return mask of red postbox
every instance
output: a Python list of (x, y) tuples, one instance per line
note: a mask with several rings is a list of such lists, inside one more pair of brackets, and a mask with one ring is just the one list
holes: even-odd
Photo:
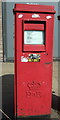
[(15, 4), (14, 12), (15, 14), (15, 70), (14, 89), (14, 102), (15, 118), (16, 116), (18, 120), (19, 117), (34, 116), (47, 115), (51, 113), (51, 104), (52, 86), (52, 60), (53, 54), (52, 56), (53, 40), (53, 35), (54, 17), (54, 12), (55, 14), (54, 6), (41, 5)]

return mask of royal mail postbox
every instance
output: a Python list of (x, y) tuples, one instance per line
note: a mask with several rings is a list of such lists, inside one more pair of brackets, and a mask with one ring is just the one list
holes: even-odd
[(16, 4), (14, 9), (15, 23), (15, 70), (14, 89), (14, 106), (15, 114), (14, 114), (17, 119), (20, 117), (37, 116), (43, 115), (47, 115), (51, 113), (51, 104), (52, 86), (52, 60), (53, 54), (52, 50), (53, 46), (53, 37), (54, 19), (54, 12), (55, 14), (54, 6), (40, 5), (21, 4)]

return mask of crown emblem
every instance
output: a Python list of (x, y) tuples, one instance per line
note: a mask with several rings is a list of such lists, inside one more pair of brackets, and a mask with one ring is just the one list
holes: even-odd
[(40, 82), (36, 82), (32, 81), (32, 82), (27, 84), (27, 86), (29, 89), (30, 90), (38, 90), (40, 88), (41, 84)]

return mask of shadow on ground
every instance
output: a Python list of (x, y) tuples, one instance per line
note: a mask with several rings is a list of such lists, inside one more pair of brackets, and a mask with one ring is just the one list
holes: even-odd
[[(14, 105), (13, 107), (14, 101), (13, 103), (14, 99), (14, 75), (13, 74), (10, 74), (2, 76), (2, 108), (5, 113), (13, 120), (14, 120)], [(60, 97), (56, 96), (57, 95), (52, 94), (52, 108), (56, 110), (60, 111)], [(48, 117), (44, 117), (44, 119), (43, 117), (39, 118), (38, 119), (39, 120), (59, 120), (55, 118), (53, 119), (49, 117), (48, 119)], [(3, 119), (1, 120), (7, 120), (9, 119), (5, 119), (4, 115), (3, 114)], [(33, 118), (35, 117), (32, 118), (31, 119), (38, 120), (37, 119), (37, 118), (38, 117)], [(30, 118), (29, 118), (26, 118), (25, 119), (26, 120), (28, 119), (29, 120)], [(21, 120), (21, 119), (17, 119), (20, 120)], [(21, 118), (23, 119), (24, 119), (24, 118)]]
[(60, 111), (60, 97), (53, 94), (52, 95), (52, 108), (58, 111)]
[[(14, 110), (13, 107), (13, 101), (14, 97), (13, 99), (14, 93), (13, 95), (14, 91), (14, 83), (13, 85), (14, 81), (14, 75), (13, 74), (10, 74), (2, 76), (2, 108), (5, 113), (12, 119), (13, 119)], [(6, 118), (4, 116), (3, 116), (3, 118)], [(3, 120), (4, 120), (4, 119), (3, 119)]]

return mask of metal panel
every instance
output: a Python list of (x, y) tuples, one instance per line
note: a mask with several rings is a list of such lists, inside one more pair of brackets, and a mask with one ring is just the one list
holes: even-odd
[(11, 60), (13, 60), (14, 56), (14, 45), (13, 34), (14, 30), (13, 23), (14, 23), (13, 18), (13, 9), (14, 3), (8, 3), (10, 2), (6, 3), (4, 1), (3, 6), (3, 34), (4, 48), (4, 61)]
[(6, 28), (6, 3), (4, 3), (6, 2), (2, 3), (2, 23), (3, 31), (2, 29), (3, 39), (3, 55), (4, 61), (6, 61), (7, 53), (7, 45), (6, 32), (7, 31)]
[[(60, 58), (60, 19), (58, 22), (58, 55)], [(58, 14), (60, 17), (60, 1), (58, 4)]]
[(7, 5), (6, 3), (7, 14), (6, 18), (7, 22), (7, 58), (10, 59), (11, 58), (12, 60), (14, 52), (13, 48), (14, 48), (13, 35), (13, 30), (14, 32), (13, 25), (13, 21), (14, 23), (13, 18), (13, 3), (11, 4), (12, 3), (8, 3)]

